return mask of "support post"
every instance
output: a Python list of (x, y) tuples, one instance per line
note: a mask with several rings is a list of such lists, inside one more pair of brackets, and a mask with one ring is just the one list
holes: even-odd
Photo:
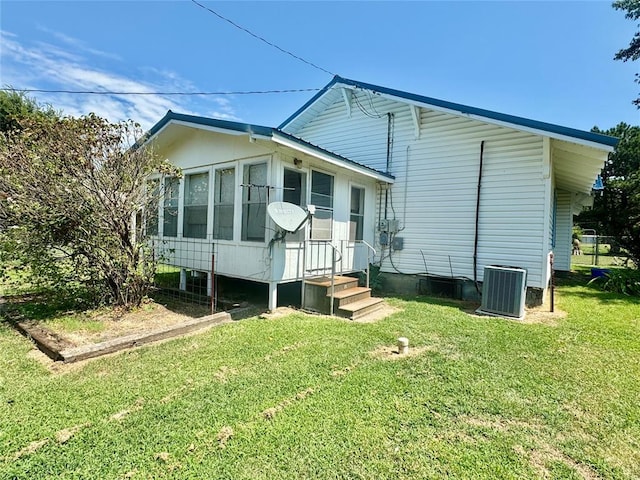
[(181, 267), (180, 272), (179, 289), (183, 291), (186, 291), (186, 286), (187, 280), (186, 269), (182, 268)]
[(269, 282), (269, 295), (268, 308), (270, 312), (274, 312), (276, 310), (277, 306), (277, 282)]
[(332, 257), (331, 266), (331, 287), (330, 308), (330, 315), (334, 315), (334, 307), (335, 273), (335, 249), (331, 243), (331, 259)]
[(552, 251), (549, 256), (550, 260), (550, 265), (551, 273), (550, 277), (551, 283), (550, 287), (551, 289), (550, 296), (551, 294), (550, 303), (550, 312), (554, 313), (554, 285), (555, 281), (554, 274), (554, 255)]
[(211, 259), (211, 270), (209, 278), (209, 290), (211, 301), (211, 312), (212, 314), (216, 312), (216, 306), (215, 283), (215, 256), (212, 252)]
[(307, 241), (303, 239), (302, 258), (302, 273), (301, 278), (302, 276), (301, 295), (301, 307), (304, 311), (305, 307), (305, 291), (306, 265), (305, 267), (306, 261), (306, 249)]

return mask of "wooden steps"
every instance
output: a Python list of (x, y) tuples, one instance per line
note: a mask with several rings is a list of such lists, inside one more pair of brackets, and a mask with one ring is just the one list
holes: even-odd
[(382, 299), (371, 297), (371, 289), (366, 287), (358, 287), (358, 278), (342, 276), (334, 276), (333, 312), (331, 309), (331, 278), (326, 276), (305, 280), (305, 307), (322, 313), (335, 315), (355, 320), (378, 310), (384, 305)]

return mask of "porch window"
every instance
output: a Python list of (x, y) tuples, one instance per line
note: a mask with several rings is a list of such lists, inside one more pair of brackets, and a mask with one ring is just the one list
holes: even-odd
[(267, 163), (259, 163), (261, 164), (245, 165), (243, 173), (243, 182), (245, 186), (243, 189), (243, 202), (241, 239), (244, 241), (265, 241), (265, 228), (267, 197), (268, 191), (266, 187), (267, 183)]
[(206, 238), (207, 230), (208, 197), (209, 183), (209, 174), (205, 172), (185, 176), (185, 187), (183, 236), (190, 238)]
[[(305, 172), (298, 171), (284, 168), (284, 180), (283, 184), (284, 188), (283, 195), (283, 201), (297, 205), (301, 207), (306, 207), (306, 190), (307, 192), (306, 181), (307, 177)], [(286, 235), (287, 241), (294, 242), (302, 242), (305, 238), (305, 228), (301, 228), (298, 232)]]
[(216, 170), (215, 175), (214, 200), (214, 220), (213, 239), (233, 240), (234, 201), (235, 195), (235, 168), (229, 168)]
[(352, 241), (363, 240), (364, 207), (364, 202), (365, 190), (362, 188), (352, 186), (351, 189), (350, 214), (349, 233), (349, 240)]
[(146, 235), (158, 235), (158, 229), (159, 203), (158, 203), (160, 179), (152, 179), (147, 182), (146, 187), (146, 199), (145, 220), (145, 229)]
[(295, 170), (285, 169), (284, 172), (284, 184), (283, 201), (303, 207), (306, 205), (306, 174)]
[(170, 237), (177, 237), (178, 213), (179, 179), (176, 177), (166, 177), (164, 180), (164, 197), (163, 220), (163, 235)]
[(315, 215), (312, 217), (311, 228), (311, 239), (316, 240), (331, 240), (332, 236), (333, 210), (333, 200), (334, 180), (333, 176), (312, 170), (311, 185), (311, 204), (316, 207)]

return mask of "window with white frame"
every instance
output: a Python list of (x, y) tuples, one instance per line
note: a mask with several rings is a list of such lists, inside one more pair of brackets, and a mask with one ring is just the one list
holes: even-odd
[[(307, 190), (307, 177), (306, 173), (301, 171), (286, 168), (284, 169), (283, 188), (283, 201), (297, 205), (301, 207), (305, 207), (307, 202), (306, 194)], [(305, 229), (302, 228), (297, 232), (286, 236), (287, 241), (292, 242), (302, 242), (305, 238)]]
[(312, 218), (311, 227), (311, 239), (316, 240), (332, 240), (334, 178), (331, 175), (316, 171), (312, 171), (311, 178), (311, 194), (310, 203), (316, 207), (315, 213)]
[(242, 224), (241, 239), (244, 241), (264, 241), (265, 237), (265, 226), (267, 199), (268, 191), (266, 187), (267, 183), (267, 163), (244, 165), (243, 176), (244, 189), (243, 187)]
[(235, 179), (235, 168), (217, 169), (215, 173), (214, 198), (214, 216), (213, 239), (233, 240), (234, 219)]
[(147, 181), (146, 188), (146, 206), (144, 214), (145, 214), (145, 229), (146, 235), (158, 235), (158, 228), (159, 206), (158, 200), (159, 198), (159, 192), (160, 180), (158, 178)]
[(283, 194), (283, 201), (297, 205), (301, 207), (306, 206), (306, 173), (299, 171), (285, 168), (284, 171), (283, 185), (284, 189)]
[(177, 237), (178, 215), (179, 179), (176, 177), (166, 177), (164, 180), (164, 193), (163, 220), (163, 235), (170, 237)]
[(364, 209), (364, 200), (365, 192), (364, 188), (353, 186), (351, 187), (350, 210), (349, 235), (349, 240), (352, 241), (363, 240)]
[(207, 230), (208, 199), (209, 185), (209, 176), (208, 172), (185, 175), (184, 207), (183, 224), (183, 236), (190, 238), (206, 238)]

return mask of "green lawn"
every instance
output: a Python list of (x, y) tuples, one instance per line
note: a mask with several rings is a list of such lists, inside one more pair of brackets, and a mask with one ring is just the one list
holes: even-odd
[[(223, 478), (227, 479), (328, 478), (568, 478), (640, 478), (640, 301), (607, 293), (571, 281), (558, 289), (558, 307), (569, 314), (552, 322), (528, 323), (467, 315), (455, 304), (418, 297), (388, 301), (405, 310), (377, 323), (365, 324), (300, 314), (274, 319), (252, 318), (217, 328), (206, 333), (130, 351), (51, 373), (29, 354), (31, 343), (0, 322), (0, 478)], [(401, 336), (407, 336), (418, 354), (402, 358), (377, 355)]]

